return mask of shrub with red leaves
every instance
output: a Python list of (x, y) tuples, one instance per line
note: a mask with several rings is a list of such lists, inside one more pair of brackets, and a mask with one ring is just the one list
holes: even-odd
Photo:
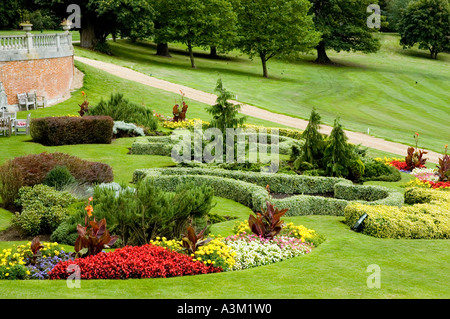
[(79, 265), (81, 279), (117, 279), (171, 277), (211, 273), (222, 272), (222, 268), (204, 265), (202, 262), (192, 260), (192, 257), (169, 250), (161, 247), (148, 244), (143, 246), (126, 246), (111, 252), (103, 252), (96, 255), (78, 259), (60, 262), (49, 272), (49, 279), (67, 279), (70, 274), (67, 271), (67, 267), (72, 264)]

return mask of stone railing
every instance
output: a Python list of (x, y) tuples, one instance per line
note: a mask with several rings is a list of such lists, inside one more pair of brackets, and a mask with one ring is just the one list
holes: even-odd
[(23, 35), (12, 35), (0, 36), (0, 61), (8, 61), (23, 60), (69, 56), (73, 55), (72, 36), (70, 32), (67, 31), (62, 33), (48, 34), (34, 34), (27, 32)]

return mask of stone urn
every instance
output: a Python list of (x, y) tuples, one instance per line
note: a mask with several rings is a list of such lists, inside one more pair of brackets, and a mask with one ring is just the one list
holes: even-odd
[(62, 27), (65, 32), (66, 30), (66, 32), (70, 30), (72, 25), (71, 21), (69, 21), (65, 19), (61, 24)]
[(27, 21), (28, 22), (24, 22), (18, 25), (24, 29), (22, 30), (28, 32), (32, 30), (32, 28), (33, 24), (32, 24)]

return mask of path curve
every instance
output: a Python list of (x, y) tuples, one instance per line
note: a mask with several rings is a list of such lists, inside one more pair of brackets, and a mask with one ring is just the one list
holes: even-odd
[[(77, 56), (74, 56), (75, 60), (122, 78), (163, 90), (179, 94), (181, 89), (187, 98), (200, 102), (211, 105), (215, 104), (217, 96), (213, 94), (205, 92), (188, 87), (152, 77), (131, 69), (114, 64)], [(307, 127), (308, 121), (264, 110), (257, 107), (231, 100), (230, 102), (241, 105), (241, 113), (246, 115), (303, 130)], [(404, 156), (408, 146), (403, 144), (389, 141), (362, 133), (349, 131), (345, 131), (350, 143), (359, 144), (367, 147)], [(429, 150), (427, 156), (429, 162), (438, 163), (438, 159), (443, 155)], [(331, 131), (332, 127), (325, 125), (321, 125), (321, 132), (328, 135)]]

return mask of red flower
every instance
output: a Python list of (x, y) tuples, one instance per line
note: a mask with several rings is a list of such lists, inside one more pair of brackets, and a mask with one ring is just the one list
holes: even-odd
[(172, 277), (176, 276), (191, 275), (221, 272), (223, 268), (214, 267), (211, 265), (207, 266), (198, 261), (193, 261), (191, 257), (153, 245), (148, 244), (146, 245), (137, 247), (133, 246), (127, 246), (114, 251), (63, 262), (59, 262), (49, 273), (49, 279), (65, 279), (70, 275), (67, 271), (67, 267), (71, 264), (77, 264), (80, 268), (81, 279), (116, 279), (139, 278)]

